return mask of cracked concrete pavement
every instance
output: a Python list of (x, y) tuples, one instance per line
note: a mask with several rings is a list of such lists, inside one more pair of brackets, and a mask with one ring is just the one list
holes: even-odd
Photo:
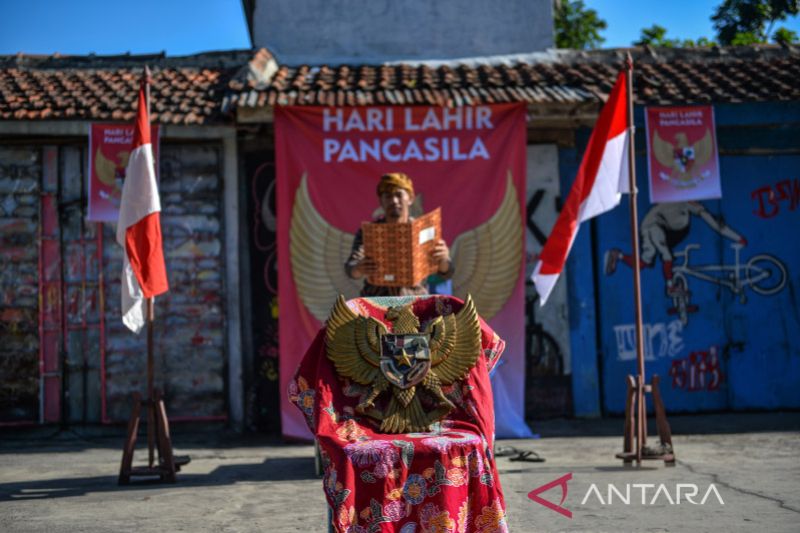
[[(621, 419), (544, 421), (532, 424), (540, 439), (498, 441), (498, 445), (534, 451), (546, 459), (546, 463), (514, 462), (503, 456), (497, 459), (506, 500), (510, 531), (727, 531), (799, 531), (800, 518), (800, 412), (707, 415), (671, 417), (677, 462), (673, 468), (651, 460), (640, 467), (626, 467), (613, 457), (621, 448)], [(268, 532), (325, 531), (326, 510), (320, 479), (314, 476), (313, 446), (305, 444), (285, 444), (263, 436), (233, 435), (217, 425), (201, 428), (177, 425), (173, 428), (176, 453), (193, 457), (172, 486), (140, 481), (126, 487), (116, 486), (123, 436), (121, 428), (83, 428), (62, 432), (49, 428), (3, 430), (0, 442), (0, 532), (166, 532), (179, 531)], [(528, 498), (529, 491), (572, 473), (563, 505), (570, 518)], [(712, 493), (703, 505), (687, 502), (685, 496), (693, 484), (699, 489), (695, 501), (701, 500), (712, 483), (724, 504)], [(562, 497), (560, 485), (539, 494), (556, 507)], [(623, 496), (632, 491), (627, 505), (613, 492), (613, 503), (608, 501), (609, 484)], [(147, 453), (138, 448), (135, 462), (140, 464)], [(678, 484), (687, 485), (676, 503)]]

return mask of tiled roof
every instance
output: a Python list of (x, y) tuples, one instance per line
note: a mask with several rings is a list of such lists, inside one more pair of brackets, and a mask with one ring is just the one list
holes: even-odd
[(800, 100), (800, 51), (796, 48), (783, 49), (774, 45), (732, 48), (660, 49), (641, 48), (591, 51), (555, 51), (524, 60), (507, 61), (510, 64), (410, 65), (279, 66), (269, 80), (244, 80), (239, 77), (231, 81), (222, 106), (227, 111), (239, 107), (259, 107), (279, 105), (318, 105), (429, 104), (453, 106), (487, 103), (521, 101), (531, 104), (573, 104), (605, 101), (627, 50), (631, 52), (635, 61), (634, 87), (637, 104), (658, 104)]
[(302, 66), (279, 65), (269, 52), (245, 50), (207, 53), (184, 57), (146, 56), (0, 56), (0, 120), (37, 120), (54, 119), (132, 121), (139, 76), (145, 63), (152, 69), (151, 106), (154, 120), (164, 124), (209, 124), (232, 121), (237, 108), (261, 108), (279, 105), (395, 105), (426, 104), (454, 106), (517, 101), (546, 106), (596, 105), (605, 100), (626, 52), (631, 51), (635, 62), (634, 83), (637, 105), (800, 100), (800, 49), (763, 45), (737, 48), (600, 50), (587, 52), (559, 50), (490, 63), (480, 58), (458, 64)]
[(252, 57), (253, 51), (215, 52), (184, 57), (166, 57), (162, 55), (134, 56), (39, 56), (21, 55), (0, 57), (0, 120), (53, 120), (58, 119), (126, 121), (133, 120), (139, 83), (143, 66), (148, 65), (152, 72), (151, 97), (151, 111), (153, 120), (165, 124), (206, 124), (232, 120), (221, 113), (220, 104), (224, 90), (232, 75)]

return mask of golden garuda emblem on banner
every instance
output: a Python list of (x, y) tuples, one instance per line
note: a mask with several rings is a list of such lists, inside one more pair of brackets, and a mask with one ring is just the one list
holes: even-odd
[(703, 168), (711, 159), (715, 150), (710, 129), (707, 129), (705, 135), (693, 144), (689, 144), (687, 135), (683, 131), (675, 134), (675, 143), (673, 144), (663, 139), (659, 134), (658, 130), (655, 130), (653, 140), (652, 149), (656, 159), (660, 165), (670, 169), (670, 175), (661, 172), (659, 177), (663, 180), (672, 182), (678, 185), (694, 185), (704, 177), (698, 170)]
[[(453, 295), (463, 299), (467, 294), (471, 294), (484, 319), (490, 319), (501, 310), (510, 296), (519, 279), (523, 250), (523, 223), (520, 213), (519, 199), (509, 170), (506, 181), (504, 197), (495, 213), (485, 222), (458, 236), (451, 245), (451, 255), (455, 269), (453, 283)], [(290, 225), (290, 252), (293, 277), (299, 296), (307, 309), (321, 322), (325, 320), (337, 296), (341, 294), (347, 299), (358, 296), (363, 281), (350, 279), (345, 273), (343, 266), (350, 254), (355, 235), (337, 229), (327, 222), (314, 207), (308, 191), (307, 176), (303, 175), (296, 194)]]
[(458, 313), (433, 318), (421, 331), (419, 319), (414, 315), (411, 305), (389, 308), (384, 316), (392, 323), (392, 332), (378, 319), (357, 314), (346, 305), (344, 297), (340, 295), (326, 323), (326, 342), (327, 354), (340, 376), (369, 387), (369, 391), (356, 407), (356, 411), (376, 420), (382, 432), (397, 433), (428, 431), (431, 424), (447, 415), (455, 406), (445, 395), (442, 388), (466, 377), (476, 363), (481, 352), (481, 330), (476, 308), (469, 294)]

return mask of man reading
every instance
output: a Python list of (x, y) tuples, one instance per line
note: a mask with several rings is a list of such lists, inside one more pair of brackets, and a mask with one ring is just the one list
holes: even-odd
[[(410, 209), (415, 197), (412, 180), (405, 173), (390, 173), (381, 176), (377, 189), (378, 200), (384, 212), (383, 216), (373, 222), (379, 223), (406, 223), (412, 220)], [(374, 274), (377, 270), (377, 265), (373, 258), (365, 256), (362, 232), (360, 228), (355, 236), (351, 253), (344, 267), (348, 276), (354, 279), (360, 279)], [(361, 291), (361, 296), (396, 296), (429, 294), (425, 281), (413, 287), (390, 287), (373, 285), (365, 280), (364, 285)], [(438, 239), (431, 253), (431, 257), (438, 265), (438, 276), (444, 280), (450, 279), (454, 271), (448, 247), (444, 240)]]

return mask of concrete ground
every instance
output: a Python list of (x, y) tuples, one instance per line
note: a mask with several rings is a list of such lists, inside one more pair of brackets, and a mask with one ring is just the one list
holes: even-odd
[[(542, 438), (533, 440), (498, 441), (498, 445), (534, 451), (546, 459), (546, 463), (514, 462), (505, 457), (497, 458), (512, 531), (721, 531), (800, 532), (800, 413), (767, 413), (671, 417), (678, 465), (669, 469), (659, 462), (647, 462), (641, 467), (626, 468), (613, 455), (621, 449), (621, 420), (549, 421), (533, 425)], [(193, 461), (180, 472), (177, 485), (139, 482), (125, 488), (116, 485), (123, 437), (122, 429), (82, 428), (59, 432), (51, 428), (4, 430), (0, 435), (0, 532), (262, 532), (325, 531), (326, 510), (320, 479), (314, 476), (313, 448), (309, 445), (288, 445), (263, 437), (233, 435), (220, 428), (174, 426), (173, 437), (176, 453), (190, 455)], [(570, 474), (564, 506), (572, 515), (571, 519), (528, 498), (529, 491)], [(558, 504), (562, 498), (560, 486), (540, 493), (542, 499)], [(625, 497), (629, 486), (631, 493), (627, 505), (614, 493), (614, 502), (608, 503), (609, 484)], [(698, 488), (692, 505), (685, 498), (693, 494), (692, 484)], [(134, 464), (140, 464), (145, 456), (139, 448)], [(714, 491), (701, 504), (712, 483)]]

